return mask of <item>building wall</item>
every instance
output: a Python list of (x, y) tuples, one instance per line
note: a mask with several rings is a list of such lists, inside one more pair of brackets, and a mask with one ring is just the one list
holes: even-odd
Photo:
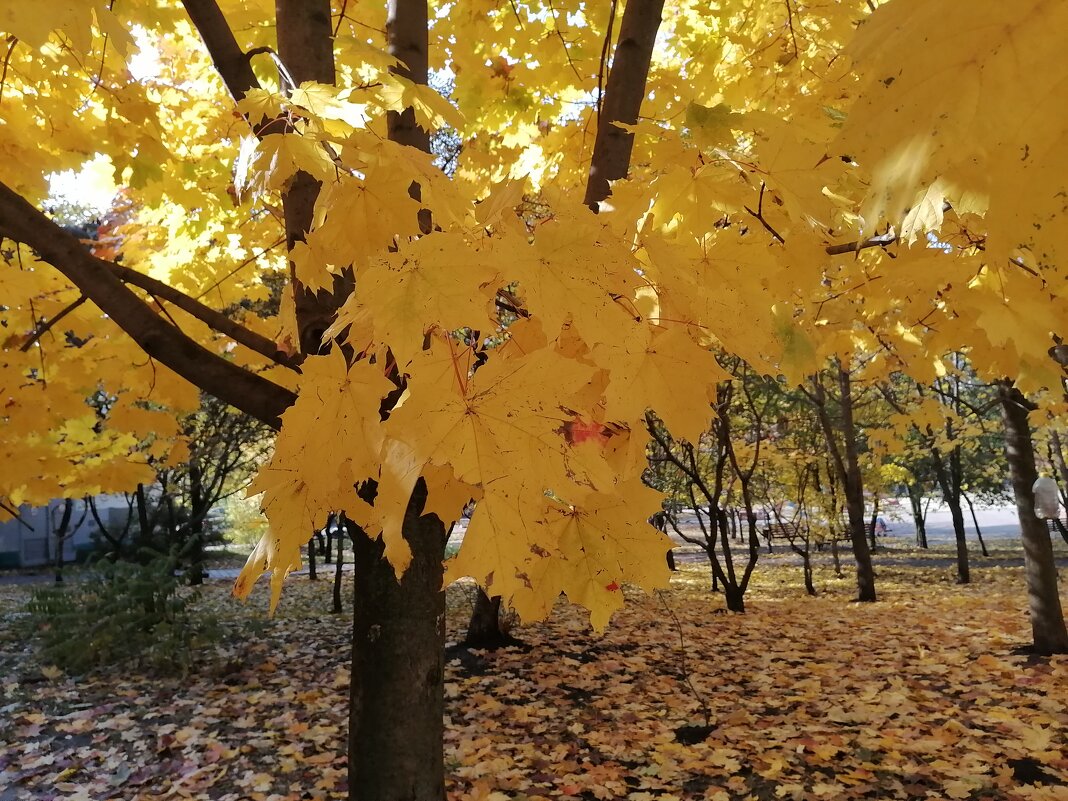
[[(62, 519), (64, 500), (58, 498), (45, 507), (32, 507), (25, 505), (19, 508), (19, 518), (0, 522), (0, 568), (38, 567), (55, 562), (57, 543), (54, 531)], [(94, 548), (97, 527), (91, 515), (85, 514), (83, 520), (84, 501), (78, 500), (74, 505), (69, 528), (63, 544), (63, 562), (73, 562), (79, 555)], [(113, 526), (129, 512), (123, 495), (108, 495), (95, 498), (102, 521)]]

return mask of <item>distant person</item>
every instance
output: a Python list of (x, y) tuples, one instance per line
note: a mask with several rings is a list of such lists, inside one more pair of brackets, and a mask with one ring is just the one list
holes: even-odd
[(879, 515), (876, 519), (875, 531), (877, 536), (885, 536), (889, 529), (884, 518)]

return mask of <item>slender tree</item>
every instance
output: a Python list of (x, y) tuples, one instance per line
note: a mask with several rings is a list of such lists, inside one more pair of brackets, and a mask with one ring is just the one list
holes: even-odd
[(1049, 531), (1044, 521), (1036, 516), (1032, 487), (1037, 477), (1028, 413), (1036, 408), (1009, 380), (1002, 380), (996, 385), (1004, 422), (1005, 446), (1023, 541), (1030, 613), (1034, 650), (1043, 654), (1068, 653), (1068, 634), (1059, 596), (1057, 574)]

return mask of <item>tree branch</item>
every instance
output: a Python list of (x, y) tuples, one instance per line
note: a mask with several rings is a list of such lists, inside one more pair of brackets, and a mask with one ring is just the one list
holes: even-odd
[(237, 101), (241, 101), (249, 90), (259, 88), (259, 83), (251, 67), (250, 57), (240, 49), (232, 32), (215, 0), (183, 0), (183, 4), (190, 19), (204, 43), (216, 69), (233, 98)]
[(20, 350), (26, 352), (46, 333), (65, 317), (87, 301), (88, 298), (83, 294), (76, 300), (70, 304), (49, 320), (41, 323), (21, 347)]
[(64, 275), (139, 345), (146, 353), (208, 393), (275, 428), (279, 428), (281, 413), (296, 400), (292, 392), (213, 353), (162, 319), (134, 294), (111, 269), (110, 264), (91, 255), (78, 239), (61, 228), (4, 184), (0, 183), (0, 235), (29, 245)]
[(620, 122), (631, 126), (637, 122), (642, 102), (646, 94), (646, 85), (653, 47), (661, 20), (665, 0), (630, 0), (625, 7), (599, 119), (584, 203), (595, 211), (610, 193), (609, 182), (627, 177), (633, 145), (634, 135), (613, 123)]
[(766, 184), (762, 181), (758, 203), (758, 209), (755, 211), (748, 206), (743, 206), (744, 210), (760, 222), (767, 232), (771, 234), (780, 244), (785, 244), (785, 240), (770, 224), (763, 215), (763, 200), (766, 188)]
[(180, 291), (164, 283), (128, 267), (111, 262), (102, 262), (124, 283), (131, 284), (167, 301), (203, 322), (212, 329), (278, 364), (296, 370), (296, 362), (291, 356), (282, 351), (274, 341), (243, 326), (222, 313), (203, 304)]

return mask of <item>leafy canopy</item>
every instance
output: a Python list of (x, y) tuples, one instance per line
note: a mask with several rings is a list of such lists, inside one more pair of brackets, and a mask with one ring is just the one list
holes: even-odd
[[(111, 8), (107, 3), (7, 4), (0, 16), (8, 45), (0, 106), (0, 178), (32, 203), (46, 203), (48, 174), (106, 157), (123, 191), (94, 250), (100, 258), (153, 278), (219, 312), (288, 355), (298, 343), (293, 278), (315, 291), (351, 279), (355, 286), (327, 335), (337, 344), (294, 369), (126, 276), (156, 314), (224, 360), (300, 394), (285, 414), (273, 457), (255, 482), (272, 526), (237, 585), (243, 595), (262, 572), (271, 570), (276, 603), (284, 573), (299, 564), (299, 548), (328, 510), (343, 511), (383, 543), (398, 574), (411, 557), (400, 523), (417, 480), (428, 486), (427, 509), (451, 524), (469, 500), (478, 501), (466, 540), (448, 575), (470, 575), (528, 616), (543, 614), (561, 591), (590, 608), (599, 627), (620, 603), (622, 582), (663, 586), (665, 537), (644, 522), (661, 500), (638, 483), (645, 461), (644, 411), (651, 407), (676, 437), (697, 441), (719, 380), (712, 346), (740, 356), (758, 372), (799, 381), (830, 357), (874, 353), (871, 370), (903, 370), (922, 380), (944, 373), (943, 353), (964, 349), (982, 375), (1015, 375), (1026, 390), (1057, 383), (1046, 349), (1066, 314), (1056, 251), (1064, 236), (1066, 65), (1054, 34), (1068, 24), (1062, 4), (900, 0), (811, 4), (669, 0), (655, 48), (630, 171), (597, 216), (581, 205), (597, 123), (609, 10), (574, 1), (446, 4), (431, 7), (431, 67), (453, 78), (450, 101), (389, 71), (396, 62), (381, 49), (386, 4), (340, 4), (335, 8), (337, 84), (284, 87), (269, 56), (251, 58), (260, 83), (235, 108), (181, 7), (133, 0)], [(68, 275), (23, 246), (4, 250), (0, 377), (4, 506), (129, 485), (146, 474), (151, 460), (180, 458), (183, 446), (172, 416), (196, 404), (192, 388), (138, 348), (94, 302), (84, 302)], [(445, 176), (428, 155), (386, 139), (385, 113), (411, 107), (427, 129), (452, 128), (462, 145), (454, 175)], [(321, 183), (310, 232), (286, 260), (280, 201), (301, 170)], [(272, 3), (220, 3), (244, 52), (274, 46)], [(253, 135), (247, 120), (275, 120)], [(377, 481), (376, 496), (355, 491)]]

